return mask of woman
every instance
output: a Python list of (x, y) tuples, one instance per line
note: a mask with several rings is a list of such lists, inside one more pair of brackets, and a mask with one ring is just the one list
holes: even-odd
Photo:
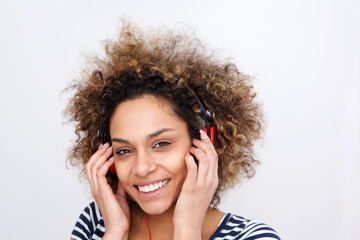
[(72, 164), (84, 167), (95, 202), (90, 203), (80, 216), (71, 235), (73, 239), (280, 239), (275, 231), (261, 222), (253, 221), (228, 213), (223, 213), (216, 208), (220, 202), (221, 193), (232, 187), (243, 178), (254, 176), (254, 165), (259, 162), (253, 158), (253, 143), (260, 138), (263, 129), (261, 108), (256, 102), (250, 78), (240, 73), (232, 63), (206, 48), (197, 38), (191, 35), (166, 29), (146, 32), (124, 21), (117, 41), (107, 41), (105, 45), (106, 58), (93, 57), (84, 76), (70, 87), (76, 91), (65, 112), (71, 120), (76, 122), (76, 133), (78, 138), (71, 150), (69, 158)]

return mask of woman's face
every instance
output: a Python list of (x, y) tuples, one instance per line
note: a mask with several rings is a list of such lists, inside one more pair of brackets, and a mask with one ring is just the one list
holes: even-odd
[(187, 130), (187, 124), (175, 115), (168, 101), (150, 95), (146, 95), (136, 99), (126, 101), (118, 105), (110, 121), (110, 132), (114, 154), (117, 173), (120, 182), (123, 186), (126, 192), (139, 204), (144, 211), (150, 214), (159, 214), (163, 213), (171, 207), (176, 201), (181, 191), (187, 172), (184, 157), (191, 145), (191, 140)]

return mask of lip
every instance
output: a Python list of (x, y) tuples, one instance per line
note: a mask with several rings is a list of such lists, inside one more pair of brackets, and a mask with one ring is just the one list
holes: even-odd
[(162, 179), (158, 179), (143, 181), (135, 183), (134, 186), (140, 186), (149, 185), (155, 183), (161, 182), (166, 180), (170, 178), (164, 178)]
[(136, 189), (139, 196), (146, 199), (156, 198), (164, 192), (168, 185), (171, 181), (171, 179), (169, 179), (169, 182), (162, 187), (158, 189), (151, 192), (141, 192), (138, 188), (137, 186), (142, 186), (151, 184), (156, 183), (167, 180), (169, 178), (165, 178), (165, 179), (154, 180), (144, 181), (138, 183), (134, 185), (135, 190)]

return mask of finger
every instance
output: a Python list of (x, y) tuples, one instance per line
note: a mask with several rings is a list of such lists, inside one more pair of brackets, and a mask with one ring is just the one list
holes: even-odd
[(93, 182), (92, 181), (92, 179), (91, 168), (94, 163), (106, 150), (109, 144), (107, 143), (103, 144), (105, 145), (99, 145), (99, 146), (98, 150), (94, 153), (86, 164), (85, 167), (85, 169), (89, 183)]
[(118, 181), (118, 186), (116, 194), (123, 197), (126, 197), (126, 193), (125, 190), (120, 181)]
[(96, 159), (98, 159), (106, 150), (107, 148), (108, 150), (109, 144), (110, 143), (106, 143), (104, 144), (99, 146), (98, 150), (92, 155), (88, 162), (91, 166), (92, 164), (92, 163), (96, 161)]
[(190, 148), (190, 153), (192, 153), (198, 160), (198, 162), (197, 181), (198, 186), (208, 192), (211, 192), (215, 191), (218, 185), (218, 179), (217, 170), (218, 166), (217, 161), (217, 155), (212, 159), (204, 153), (201, 149), (193, 147)]
[(99, 170), (103, 165), (109, 158), (112, 154), (112, 147), (108, 147), (104, 153), (95, 161), (93, 163), (90, 170), (91, 170), (91, 173), (92, 181), (94, 184), (94, 186), (97, 186), (97, 183), (99, 179), (104, 178), (107, 172), (99, 171)]
[[(109, 145), (108, 143), (105, 144), (99, 147), (99, 148), (92, 156), (88, 162), (85, 167), (86, 172), (90, 186), (93, 195), (97, 193), (98, 189), (97, 179), (96, 174), (98, 166), (99, 160), (104, 159), (104, 157), (108, 158), (109, 152), (107, 152)], [(105, 157), (104, 155), (105, 153)], [(102, 157), (103, 155), (103, 159)]]
[(206, 139), (203, 140), (195, 139), (192, 140), (193, 145), (201, 149), (207, 154), (212, 154), (216, 153), (216, 151), (210, 139), (206, 136)]
[(218, 156), (216, 151), (212, 143), (212, 142), (206, 133), (202, 130), (200, 130), (200, 136), (201, 140), (193, 139), (193, 144), (200, 149), (204, 151), (204, 152), (207, 157), (207, 159), (203, 160), (202, 165), (208, 164), (206, 160), (210, 160), (209, 161), (208, 173), (204, 173), (202, 168), (200, 164), (199, 175), (199, 176), (204, 177), (206, 178), (206, 182), (211, 182), (215, 180), (217, 183), (218, 175)]
[(120, 204), (122, 208), (125, 212), (128, 217), (129, 217), (129, 207), (128, 202), (126, 197), (126, 193), (120, 181), (118, 181), (118, 186), (117, 190), (116, 195), (115, 195)]
[(101, 177), (105, 176), (109, 170), (110, 167), (113, 163), (114, 165), (114, 156), (111, 157), (107, 160), (100, 166), (99, 167), (96, 172), (98, 180)]
[(197, 177), (197, 166), (193, 157), (190, 153), (186, 153), (185, 157), (185, 161), (187, 168), (187, 174), (186, 178), (184, 182), (184, 186), (186, 184), (192, 184), (196, 183)]
[(208, 135), (202, 130), (199, 130), (200, 134), (200, 139), (204, 141), (210, 141), (211, 143), (211, 140), (210, 140)]
[(201, 141), (196, 139), (193, 140), (193, 144), (197, 147), (203, 150), (210, 160), (210, 168), (213, 169), (214, 169), (213, 174), (216, 175), (217, 175), (218, 163), (218, 156), (214, 146), (213, 145), (211, 140), (206, 133), (202, 130), (200, 130), (200, 138), (202, 139)]
[(106, 152), (105, 150), (95, 161), (94, 160), (91, 167), (91, 171), (93, 171), (97, 172), (98, 169), (109, 159), (113, 152), (113, 149), (111, 145), (109, 148), (105, 148)]
[[(210, 162), (209, 158), (206, 155), (200, 148), (191, 147), (190, 149), (190, 153), (194, 155), (198, 161), (198, 169), (197, 178), (200, 183), (204, 183), (205, 179), (206, 180), (208, 173), (209, 175)], [(210, 171), (211, 175), (213, 174), (213, 171)]]
[(114, 157), (112, 157), (108, 160), (97, 170), (96, 175), (97, 182), (99, 190), (100, 189), (107, 189), (105, 188), (111, 189), (111, 188), (107, 181), (106, 176), (107, 172), (108, 172), (110, 167), (114, 162)]
[(218, 164), (219, 166), (218, 161), (218, 156), (216, 152), (215, 162), (214, 160), (213, 165), (214, 163), (213, 170), (213, 175), (217, 177), (218, 179)]

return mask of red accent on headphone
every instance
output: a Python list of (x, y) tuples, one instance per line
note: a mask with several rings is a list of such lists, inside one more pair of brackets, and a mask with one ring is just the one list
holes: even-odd
[(211, 126), (210, 129), (210, 133), (208, 133), (208, 129), (206, 128), (203, 130), (209, 137), (212, 142), (213, 145), (216, 151), (217, 147), (217, 145), (216, 134), (215, 127)]
[(109, 169), (112, 174), (116, 174), (116, 171), (115, 164), (112, 164)]

